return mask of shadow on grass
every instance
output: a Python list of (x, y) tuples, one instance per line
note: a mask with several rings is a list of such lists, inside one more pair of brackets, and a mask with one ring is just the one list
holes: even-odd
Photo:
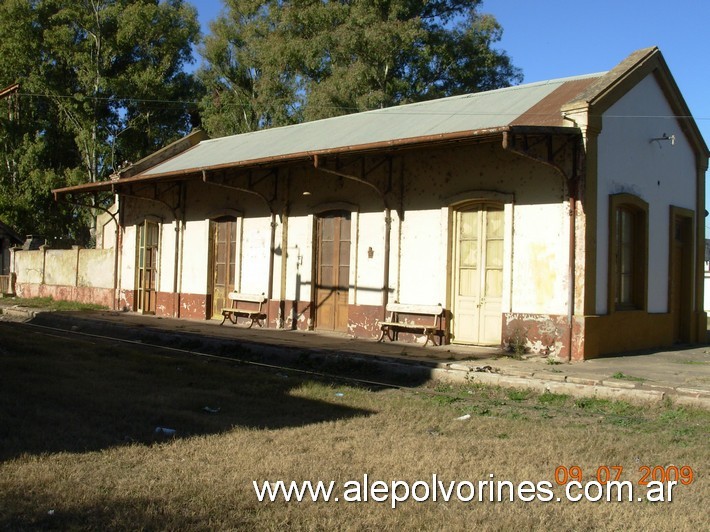
[[(433, 369), (443, 360), (450, 361), (454, 359), (449, 352), (407, 343), (392, 342), (377, 343), (372, 340), (349, 338), (343, 335), (262, 328), (246, 328), (242, 326), (215, 326), (218, 321), (199, 321), (141, 316), (130, 313), (54, 312), (40, 312), (29, 322), (34, 325), (140, 342), (182, 350), (233, 357), (243, 360), (329, 374), (406, 386), (417, 386), (431, 381)], [(392, 359), (388, 357), (406, 358), (417, 363), (407, 365), (382, 363)], [(467, 354), (458, 358), (473, 358)]]
[(0, 508), (0, 530), (88, 530), (105, 529), (130, 530), (134, 525), (140, 530), (182, 530), (205, 529), (204, 516), (198, 516), (188, 510), (165, 509), (163, 500), (139, 496), (128, 498), (108, 494), (102, 499), (98, 499), (92, 504), (86, 502), (65, 508), (57, 504), (57, 497), (45, 491), (34, 492), (29, 498), (27, 493), (19, 490), (8, 490), (3, 494), (4, 506)]
[[(8, 460), (26, 453), (33, 454), (52, 452), (87, 452), (132, 443), (148, 444), (168, 438), (225, 432), (235, 427), (276, 429), (368, 415), (373, 412), (338, 404), (335, 396), (332, 402), (304, 397), (297, 390), (309, 382), (292, 375), (278, 374), (231, 362), (212, 362), (187, 356), (165, 355), (154, 348), (125, 344), (87, 337), (65, 337), (60, 334), (33, 331), (16, 324), (0, 322), (0, 460)], [(175, 430), (174, 437), (155, 431), (159, 427)]]
[(89, 523), (108, 523), (119, 529), (130, 529), (129, 523), (141, 523), (141, 528), (149, 530), (166, 530), (166, 521), (183, 529), (192, 529), (200, 524), (200, 519), (187, 514), (176, 516), (162, 512), (160, 501), (153, 501), (138, 497), (134, 499), (118, 499), (108, 495), (105, 500), (93, 505), (87, 505), (66, 509), (56, 506), (57, 501), (48, 493), (33, 493), (31, 498), (21, 491), (9, 490), (3, 494), (5, 506), (0, 508), (0, 529), (17, 531), (24, 530), (89, 530), (93, 528)]

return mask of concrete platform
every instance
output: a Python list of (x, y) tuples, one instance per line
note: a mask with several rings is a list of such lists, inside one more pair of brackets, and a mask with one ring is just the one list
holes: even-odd
[(527, 388), (537, 391), (634, 402), (656, 403), (668, 399), (677, 404), (710, 409), (710, 346), (680, 346), (676, 349), (615, 356), (574, 363), (553, 363), (542, 357), (513, 358), (498, 348), (450, 345), (425, 347), (410, 343), (378, 343), (373, 340), (354, 339), (346, 335), (274, 329), (247, 328), (217, 321), (203, 321), (164, 318), (125, 312), (98, 311), (82, 312), (57, 312), (25, 308), (0, 300), (0, 319), (163, 346), (176, 349), (229, 356), (260, 363), (285, 366), (294, 369), (361, 378), (377, 382), (416, 385), (433, 380)]

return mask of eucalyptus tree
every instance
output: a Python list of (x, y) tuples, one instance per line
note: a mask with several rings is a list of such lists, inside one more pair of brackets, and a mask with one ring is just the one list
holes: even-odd
[(225, 10), (213, 24), (201, 52), (207, 63), (199, 73), (208, 90), (202, 102), (203, 121), (210, 132), (220, 135), (434, 98), (503, 87), (520, 82), (523, 76), (505, 52), (494, 47), (502, 37), (502, 29), (494, 17), (480, 12), (481, 0), (270, 0), (263, 2), (251, 0), (226, 0)]
[(125, 161), (136, 160), (188, 131), (190, 127), (190, 103), (198, 98), (198, 84), (183, 68), (192, 60), (192, 47), (199, 40), (199, 27), (194, 6), (181, 0), (3, 0), (0, 9), (0, 89), (18, 82), (19, 114), (13, 117), (3, 115), (0, 134), (0, 182), (4, 191), (0, 200), (0, 217), (23, 231), (41, 232), (47, 235), (68, 234), (75, 237), (85, 233), (86, 219), (66, 211), (59, 212), (48, 196), (51, 187), (103, 180)]

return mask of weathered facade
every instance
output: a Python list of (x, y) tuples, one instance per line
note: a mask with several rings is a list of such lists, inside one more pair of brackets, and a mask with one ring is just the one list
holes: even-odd
[(57, 190), (58, 198), (112, 190), (119, 200), (115, 307), (167, 316), (206, 319), (219, 317), (228, 291), (266, 295), (268, 327), (338, 331), (362, 337), (376, 338), (387, 302), (444, 305), (447, 342), (487, 345), (513, 344), (565, 359), (583, 359), (619, 351), (697, 341), (705, 331), (703, 304), (704, 182), (708, 151), (657, 48), (637, 51), (610, 72), (538, 83), (211, 140), (193, 135), (136, 164), (112, 181)]

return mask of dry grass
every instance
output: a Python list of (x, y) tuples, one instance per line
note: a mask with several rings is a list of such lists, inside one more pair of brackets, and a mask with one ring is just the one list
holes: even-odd
[(73, 301), (59, 300), (55, 300), (51, 297), (36, 297), (32, 298), (4, 297), (3, 305), (16, 305), (29, 308), (39, 308), (47, 310), (64, 311), (79, 311), (102, 310), (107, 310), (106, 306), (90, 303), (82, 303)]
[[(554, 529), (703, 530), (707, 519), (710, 413), (666, 406), (641, 408), (625, 404), (480, 387), (438, 387), (417, 392), (387, 389), (371, 390), (258, 370), (251, 367), (155, 353), (141, 347), (28, 333), (19, 326), (0, 324), (0, 529), (373, 529)], [(258, 503), (251, 480), (334, 480), (340, 484), (367, 474), (373, 479), (427, 480), (434, 472), (443, 480), (507, 479), (514, 481), (552, 480), (557, 465), (580, 465), (589, 481), (599, 465), (623, 465), (625, 480), (639, 481), (639, 465), (691, 465), (697, 474), (694, 484), (675, 489), (673, 503), (406, 502), (393, 511), (387, 503)], [(177, 429), (176, 438), (163, 439), (152, 432), (157, 425)], [(221, 408), (218, 414), (205, 413), (204, 406)], [(467, 412), (472, 417), (464, 422), (454, 419)]]

